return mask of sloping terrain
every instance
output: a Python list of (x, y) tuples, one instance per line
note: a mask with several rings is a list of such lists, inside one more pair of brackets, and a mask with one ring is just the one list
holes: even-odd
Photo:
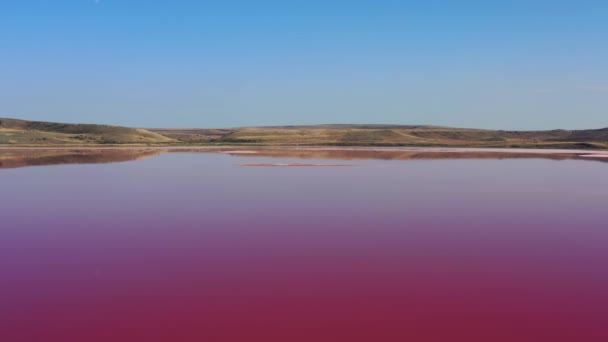
[(98, 145), (102, 144), (119, 145), (125, 144), (144, 145), (236, 145), (299, 146), (408, 146), (431, 147), (498, 147), (608, 149), (608, 128), (591, 130), (510, 131), (455, 128), (432, 126), (394, 125), (333, 125), (264, 127), (181, 129), (142, 129), (103, 125), (51, 123), (0, 118), (0, 145)]
[(0, 144), (25, 145), (59, 145), (70, 144), (77, 145), (100, 144), (131, 144), (154, 143), (167, 143), (175, 141), (168, 137), (142, 129), (131, 128), (116, 126), (88, 124), (71, 124), (31, 121), (0, 118)]
[(504, 131), (423, 126), (359, 125), (322, 125), (316, 126), (255, 127), (215, 130), (204, 129), (174, 130), (151, 130), (158, 133), (167, 135), (184, 143), (256, 144), (263, 145), (340, 146), (418, 146), (457, 147), (526, 147), (549, 148), (594, 148), (603, 149), (608, 148), (608, 129), (570, 131), (562, 130), (540, 131)]

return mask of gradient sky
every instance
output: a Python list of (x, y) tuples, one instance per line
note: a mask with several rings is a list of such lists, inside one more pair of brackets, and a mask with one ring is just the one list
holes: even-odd
[(1, 0), (0, 5), (0, 116), (38, 120), (101, 123), (146, 127), (208, 127), (332, 123), (377, 123), (420, 124), (507, 129), (595, 128), (608, 127), (608, 1), (478, 0), (363, 1), (165, 0)]

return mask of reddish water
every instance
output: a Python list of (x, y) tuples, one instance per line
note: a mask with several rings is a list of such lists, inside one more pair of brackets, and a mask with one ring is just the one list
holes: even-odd
[(116, 164), (50, 166), (0, 170), (1, 207), (0, 215), (0, 342), (255, 341), (416, 341), (517, 342), (608, 341), (608, 164), (596, 161), (523, 159), (517, 160), (307, 160), (303, 163), (356, 164), (352, 167), (239, 167), (239, 163), (302, 163), (299, 159), (179, 153)]

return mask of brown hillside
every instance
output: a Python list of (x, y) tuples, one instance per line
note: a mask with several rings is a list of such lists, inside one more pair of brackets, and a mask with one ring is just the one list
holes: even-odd
[(153, 143), (167, 143), (175, 141), (170, 138), (144, 129), (140, 129), (106, 125), (82, 124), (71, 124), (31, 121), (0, 118), (0, 144), (27, 145), (53, 145), (58, 144), (62, 145), (69, 144), (77, 145), (100, 144), (130, 144)]

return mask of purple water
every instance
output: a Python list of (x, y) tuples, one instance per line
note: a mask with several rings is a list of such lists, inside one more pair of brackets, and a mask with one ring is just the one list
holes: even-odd
[[(126, 162), (103, 164), (69, 164), (80, 157), (52, 157), (54, 165), (0, 169), (0, 341), (14, 342), (129, 341), (442, 341), (531, 341), (608, 341), (608, 164), (597, 160), (524, 158), (520, 159), (374, 159), (370, 156), (308, 155), (237, 155), (183, 152), (179, 153), (147, 153), (142, 160), (105, 159)], [(353, 164), (348, 167), (244, 167), (237, 164), (279, 164)], [(22, 152), (14, 153), (8, 167), (46, 164), (12, 158)]]

